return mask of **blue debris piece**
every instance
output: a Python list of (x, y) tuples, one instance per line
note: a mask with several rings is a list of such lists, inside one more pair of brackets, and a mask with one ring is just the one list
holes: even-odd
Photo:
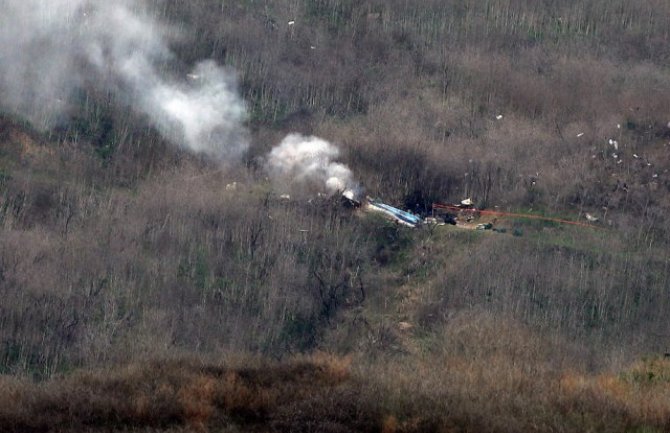
[(390, 216), (400, 223), (412, 227), (416, 227), (422, 223), (421, 218), (413, 214), (383, 203), (378, 200), (374, 199), (369, 199), (368, 202), (370, 209), (378, 211), (384, 213), (389, 216)]

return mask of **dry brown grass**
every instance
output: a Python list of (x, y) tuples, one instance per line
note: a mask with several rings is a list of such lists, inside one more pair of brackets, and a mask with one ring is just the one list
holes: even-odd
[(229, 366), (191, 361), (156, 361), (105, 371), (81, 372), (37, 384), (8, 377), (0, 378), (0, 428), (3, 432), (166, 431), (212, 432), (217, 431), (341, 432), (550, 432), (628, 432), (632, 431), (665, 432), (670, 426), (670, 360), (658, 358), (641, 361), (621, 371), (591, 373), (570, 367), (570, 360), (557, 358), (555, 354), (570, 347), (559, 339), (549, 341), (516, 322), (483, 313), (453, 317), (422, 355), (371, 360), (318, 353), (278, 363), (251, 360), (246, 362), (232, 361)]
[[(210, 431), (220, 425), (238, 425), (256, 429), (273, 423), (281, 432), (290, 427), (291, 418), (286, 411), (286, 407), (305, 414), (302, 423), (320, 423), (318, 418), (312, 419), (308, 409), (320, 411), (328, 418), (326, 402), (321, 401), (339, 393), (345, 382), (352, 398), (357, 398), (348, 366), (349, 359), (320, 354), (308, 357), (300, 357), (290, 362), (273, 364), (264, 363), (256, 367), (241, 367), (233, 368), (190, 361), (151, 362), (131, 365), (111, 371), (82, 372), (40, 384), (4, 377), (0, 381), (2, 399), (0, 403), (0, 431), (7, 432), (91, 431), (167, 429), (180, 426), (189, 431)], [(335, 402), (331, 408), (336, 409), (342, 403), (344, 410), (350, 410), (349, 402)], [(332, 412), (333, 417), (348, 419), (348, 415)], [(355, 404), (363, 410), (364, 402), (359, 402)], [(332, 419), (333, 424), (338, 424), (337, 418)], [(355, 426), (358, 421), (351, 419)]]
[[(421, 431), (431, 425), (435, 431), (546, 432), (601, 431), (614, 432), (640, 431), (661, 432), (670, 428), (670, 383), (667, 378), (670, 361), (664, 358), (638, 363), (621, 371), (590, 373), (586, 370), (574, 371), (570, 354), (577, 356), (565, 341), (539, 336), (518, 323), (479, 312), (472, 312), (470, 316), (458, 315), (447, 324), (443, 334), (430, 341), (431, 345), (423, 355), (374, 365), (360, 374), (372, 378), (385, 389), (384, 404), (387, 415), (382, 426), (389, 431)], [(653, 371), (653, 380), (646, 380), (649, 371)]]

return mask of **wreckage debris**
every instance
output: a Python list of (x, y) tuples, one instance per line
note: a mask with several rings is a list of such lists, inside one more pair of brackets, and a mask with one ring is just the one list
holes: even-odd
[(468, 199), (462, 200), (460, 204), (442, 204), (434, 203), (432, 207), (434, 215), (441, 215), (443, 218), (445, 223), (453, 225), (457, 225), (463, 222), (470, 222), (479, 217), (479, 211), (474, 207), (473, 202), (469, 197)]
[[(539, 215), (505, 212), (494, 210), (484, 210), (478, 209), (473, 206), (434, 203), (432, 207), (434, 216), (439, 215), (444, 217), (445, 221), (450, 220), (455, 221), (455, 225), (466, 228), (481, 230), (494, 230), (493, 226), (496, 224), (497, 218), (515, 218), (539, 220), (561, 224), (565, 224), (593, 228), (599, 228), (597, 226), (581, 222), (558, 218), (555, 218)], [(473, 220), (479, 219), (483, 215), (495, 218), (490, 223), (470, 224)], [(499, 229), (494, 231), (502, 232)], [(595, 221), (588, 220), (591, 222), (597, 222)]]
[(343, 192), (341, 196), (341, 201), (343, 206), (350, 208), (360, 208), (362, 205), (361, 201), (357, 197), (356, 193), (351, 189)]
[(445, 222), (441, 221), (434, 217), (426, 217), (424, 220), (424, 224), (429, 225), (445, 225)]
[(422, 222), (421, 218), (413, 214), (383, 203), (376, 199), (368, 198), (366, 209), (368, 210), (382, 213), (396, 221), (396, 222), (409, 227), (415, 228), (421, 224)]
[[(576, 221), (538, 215), (504, 212), (496, 210), (485, 210), (477, 209), (470, 198), (462, 200), (460, 204), (442, 203), (433, 203), (432, 207), (433, 215), (423, 218), (410, 212), (399, 209), (384, 203), (378, 199), (367, 197), (363, 203), (356, 200), (354, 195), (344, 193), (342, 199), (344, 204), (350, 207), (360, 207), (367, 211), (381, 213), (398, 223), (412, 228), (416, 228), (422, 225), (440, 225), (451, 224), (465, 229), (478, 230), (488, 230), (499, 233), (506, 233), (508, 229), (495, 226), (499, 218), (513, 218), (534, 219), (563, 224), (567, 224), (591, 228), (598, 228), (598, 226)], [(591, 223), (599, 222), (599, 218), (587, 213), (584, 217)], [(511, 233), (515, 236), (522, 236), (522, 231), (516, 228)], [(490, 221), (477, 222), (482, 216), (493, 217)], [(354, 203), (356, 206), (346, 203)]]

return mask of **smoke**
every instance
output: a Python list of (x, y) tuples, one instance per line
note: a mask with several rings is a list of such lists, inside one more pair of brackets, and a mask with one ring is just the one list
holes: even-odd
[(339, 149), (332, 144), (320, 138), (312, 136), (306, 137), (299, 134), (289, 134), (268, 155), (266, 159), (266, 168), (275, 182), (279, 182), (287, 184), (314, 184), (319, 188), (323, 188), (330, 194), (356, 188), (351, 171), (346, 165), (332, 161), (339, 156)]
[(211, 61), (200, 62), (188, 76), (181, 79), (169, 76), (166, 71), (174, 68), (175, 57), (168, 44), (175, 38), (175, 32), (152, 17), (136, 1), (128, 0), (97, 2), (86, 0), (0, 0), (3, 13), (0, 17), (0, 107), (3, 111), (21, 115), (40, 128), (48, 128), (67, 120), (67, 112), (76, 102), (73, 98), (77, 90), (91, 84), (98, 90), (110, 93), (147, 117), (165, 138), (189, 150), (223, 160), (238, 158), (248, 149), (247, 132), (243, 125), (247, 117), (245, 104), (237, 94), (234, 75)]
[[(146, 116), (151, 124), (167, 139), (195, 153), (201, 153), (222, 161), (235, 161), (248, 150), (248, 132), (243, 125), (247, 117), (246, 105), (237, 92), (234, 74), (208, 60), (201, 62), (184, 78), (174, 77), (167, 72), (176, 69), (177, 60), (169, 45), (177, 36), (175, 31), (150, 15), (139, 0), (93, 1), (89, 0), (0, 0), (0, 109), (22, 116), (39, 128), (46, 129), (67, 121), (68, 112), (81, 108), (76, 96), (80, 89), (92, 87)], [(351, 171), (346, 165), (334, 161), (339, 155), (339, 149), (321, 138), (290, 134), (265, 158), (266, 168), (273, 180), (289, 185), (309, 184), (330, 193), (355, 188)]]
[(175, 137), (185, 143), (190, 150), (203, 153), (226, 160), (237, 159), (248, 149), (247, 132), (242, 125), (247, 115), (245, 106), (235, 91), (228, 75), (213, 61), (206, 61), (198, 64), (190, 76), (198, 84), (184, 87), (160, 84), (153, 89), (149, 100), (143, 102), (149, 108), (148, 112), (157, 114), (154, 120), (160, 131), (167, 137)]

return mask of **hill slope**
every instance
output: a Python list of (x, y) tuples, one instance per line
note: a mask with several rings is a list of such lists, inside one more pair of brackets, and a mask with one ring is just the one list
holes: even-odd
[[(37, 33), (18, 40), (31, 50), (0, 53), (25, 65), (33, 48), (44, 51), (34, 66), (62, 55), (53, 45), (74, 56), (43, 75), (6, 73), (0, 83), (0, 372), (7, 397), (0, 409), (0, 431), (190, 430), (373, 431), (668, 431), (669, 409), (666, 352), (670, 351), (670, 231), (670, 79), (667, 72), (670, 5), (657, 1), (528, 2), (519, 0), (399, 2), (327, 0), (313, 1), (231, 2), (157, 0), (127, 4), (128, 22), (155, 23), (144, 39), (124, 34), (136, 54), (150, 47), (149, 81), (132, 82), (111, 62), (101, 69), (79, 38), (84, 34), (112, 50), (115, 32), (99, 34), (89, 28), (96, 8), (77, 9), (66, 29), (28, 44)], [(326, 137), (367, 195), (427, 216), (434, 202), (457, 202), (470, 196), (479, 208), (586, 222), (585, 213), (597, 217), (596, 229), (523, 218), (498, 218), (494, 231), (470, 231), (448, 226), (427, 226), (415, 231), (341, 204), (340, 197), (323, 195), (321, 186), (273, 177), (267, 161), (269, 151), (290, 132)], [(197, 91), (212, 85), (245, 107), (227, 138), (248, 149), (238, 160), (196, 151), (191, 139), (222, 138), (217, 122), (209, 135), (191, 135), (164, 121), (141, 95), (146, 88), (175, 90), (168, 113), (181, 112), (179, 101), (211, 101)], [(205, 61), (224, 77), (223, 84), (196, 76)], [(48, 123), (37, 120), (55, 104), (61, 108)], [(224, 359), (254, 358), (252, 370)], [(303, 355), (321, 351), (332, 354), (326, 361)], [(45, 78), (57, 89), (39, 96)], [(78, 79), (58, 82), (64, 69)], [(102, 58), (119, 60), (123, 49)], [(185, 117), (197, 127), (202, 116)]]

